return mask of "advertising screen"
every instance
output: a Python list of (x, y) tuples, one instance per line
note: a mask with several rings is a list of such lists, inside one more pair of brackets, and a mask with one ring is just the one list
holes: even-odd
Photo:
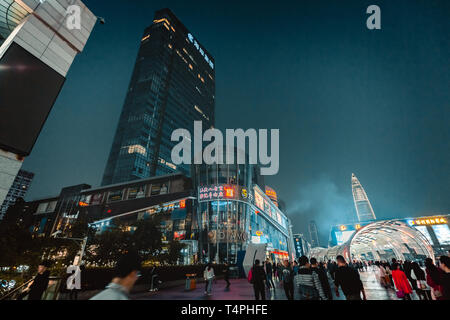
[(450, 245), (450, 232), (449, 228), (447, 224), (442, 224), (440, 225), (433, 225), (432, 228), (441, 246), (442, 245)]
[(255, 188), (254, 196), (255, 202), (255, 204), (259, 209), (264, 210), (264, 199)]
[(53, 105), (63, 85), (65, 78), (37, 58), (13, 42), (4, 55), (0, 60), (0, 147), (5, 150), (24, 156), (29, 155)]
[(350, 231), (337, 231), (336, 233), (337, 245), (340, 245), (348, 241), (350, 238), (355, 232), (354, 230)]

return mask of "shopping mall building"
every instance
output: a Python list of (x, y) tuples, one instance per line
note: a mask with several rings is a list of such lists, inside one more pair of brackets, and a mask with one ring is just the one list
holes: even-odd
[(175, 240), (185, 243), (183, 265), (197, 262), (238, 263), (242, 260), (248, 243), (267, 243), (267, 257), (276, 260), (293, 258), (294, 249), (289, 218), (277, 207), (272, 199), (274, 190), (269, 189), (271, 198), (262, 190), (264, 186), (257, 167), (248, 165), (197, 165), (192, 169), (194, 174), (192, 179), (178, 173), (94, 188), (85, 184), (63, 188), (59, 196), (39, 200), (27, 203), (32, 219), (32, 229), (36, 236), (71, 236), (70, 228), (79, 219), (86, 218), (99, 233), (110, 227), (119, 226), (126, 232), (133, 232), (137, 221), (158, 215), (161, 219), (161, 226), (163, 245)]
[(370, 222), (337, 225), (332, 228), (330, 233), (329, 248), (313, 248), (310, 255), (324, 261), (331, 259), (335, 259), (337, 255), (342, 255), (348, 260), (352, 259), (363, 260), (384, 260), (389, 261), (393, 258), (401, 260), (422, 261), (429, 256), (434, 259), (442, 255), (446, 255), (450, 249), (450, 232), (449, 225), (450, 215), (434, 215), (415, 218), (397, 219), (368, 221)]

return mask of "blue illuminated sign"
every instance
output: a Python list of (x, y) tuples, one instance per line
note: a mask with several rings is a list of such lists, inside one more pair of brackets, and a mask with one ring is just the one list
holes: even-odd
[(214, 69), (214, 65), (210, 58), (208, 56), (200, 46), (198, 42), (195, 39), (191, 33), (188, 33), (188, 38), (191, 43), (193, 43), (193, 44), (200, 53), (205, 59), (205, 60), (209, 65), (212, 69)]

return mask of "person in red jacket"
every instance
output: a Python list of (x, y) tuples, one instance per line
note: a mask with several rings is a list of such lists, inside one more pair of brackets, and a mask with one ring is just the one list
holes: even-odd
[(398, 263), (394, 263), (393, 266), (392, 275), (395, 286), (397, 290), (402, 292), (404, 296), (403, 298), (406, 300), (411, 300), (411, 298), (410, 294), (412, 293), (412, 289), (410, 284), (405, 274), (401, 269), (400, 271), (400, 266)]

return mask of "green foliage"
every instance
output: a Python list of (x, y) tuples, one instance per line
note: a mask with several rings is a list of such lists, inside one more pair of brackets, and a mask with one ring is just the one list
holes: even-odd
[(162, 235), (159, 229), (160, 221), (158, 217), (137, 221), (132, 227), (132, 231), (124, 231), (125, 226), (115, 226), (95, 235), (89, 242), (88, 248), (85, 257), (88, 262), (97, 266), (112, 266), (120, 257), (124, 253), (131, 250), (139, 252), (138, 253), (144, 261), (153, 260), (161, 253), (162, 247)]
[(161, 251), (162, 247), (162, 243), (161, 239), (162, 235), (159, 229), (159, 221), (156, 219), (147, 219), (138, 221), (135, 225), (136, 229), (131, 236), (132, 245), (137, 251), (144, 261), (152, 259), (156, 255)]
[(88, 244), (85, 255), (85, 260), (97, 266), (112, 266), (119, 258), (122, 254), (130, 249), (131, 245), (130, 233), (124, 231), (119, 227), (112, 227), (107, 230), (95, 235)]

